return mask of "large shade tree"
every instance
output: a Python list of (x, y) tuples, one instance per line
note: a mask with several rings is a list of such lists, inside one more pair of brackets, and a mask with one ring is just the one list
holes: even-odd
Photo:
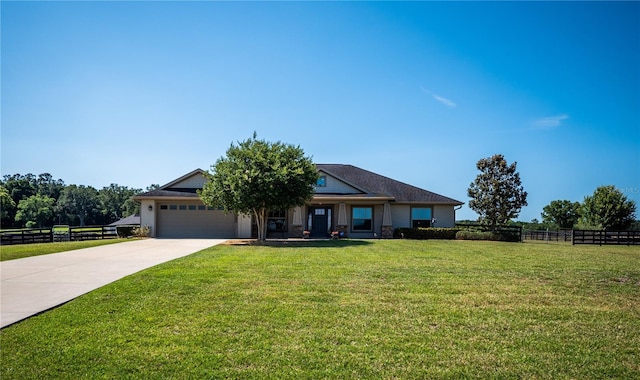
[(138, 213), (139, 213), (139, 204), (132, 199), (133, 196), (141, 192), (141, 189), (128, 188), (128, 187), (112, 183), (111, 185), (100, 190), (98, 196), (102, 213), (104, 218), (104, 222), (109, 223), (116, 221), (124, 217)]
[(224, 157), (219, 158), (206, 175), (208, 180), (199, 194), (204, 204), (214, 207), (222, 207), (227, 212), (234, 212), (254, 216), (257, 226), (259, 240), (266, 240), (267, 218), (269, 212), (289, 209), (296, 206), (302, 206), (312, 198), (318, 175), (317, 171), (310, 157), (306, 157), (301, 147), (279, 142), (269, 142), (257, 139), (256, 132), (252, 138), (231, 145)]
[(468, 195), (471, 199), (469, 203), (470, 208), (479, 214), (479, 222), (483, 225), (493, 228), (505, 224), (518, 216), (522, 207), (527, 205), (527, 194), (522, 187), (519, 173), (516, 170), (516, 162), (509, 165), (502, 154), (498, 154), (479, 160), (475, 166), (480, 172), (468, 189)]
[(567, 200), (554, 200), (544, 207), (541, 214), (544, 223), (554, 224), (562, 228), (572, 228), (578, 221), (580, 217), (580, 211), (581, 207), (580, 203)]
[(78, 185), (68, 185), (62, 192), (60, 197), (57, 202), (57, 208), (59, 212), (67, 215), (67, 217), (73, 220), (77, 217), (80, 226), (85, 226), (86, 220), (94, 220), (99, 214), (99, 204), (98, 191), (90, 186)]
[(607, 230), (623, 230), (630, 227), (635, 218), (636, 205), (634, 201), (629, 199), (619, 190), (613, 186), (601, 186), (594, 191), (593, 195), (585, 197), (583, 204), (582, 211), (584, 221), (587, 225)]

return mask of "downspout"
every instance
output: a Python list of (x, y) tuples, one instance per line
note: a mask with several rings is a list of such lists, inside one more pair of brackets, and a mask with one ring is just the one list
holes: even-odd
[(456, 211), (461, 209), (463, 206), (463, 204), (459, 205), (456, 209), (454, 206), (454, 228), (456, 224)]

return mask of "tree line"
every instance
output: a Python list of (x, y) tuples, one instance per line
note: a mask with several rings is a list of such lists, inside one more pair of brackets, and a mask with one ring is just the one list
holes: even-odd
[[(107, 225), (124, 217), (139, 213), (139, 203), (131, 199), (135, 195), (141, 193), (142, 189), (131, 188), (114, 183), (99, 190), (91, 186), (71, 184), (67, 185), (63, 180), (54, 178), (50, 173), (37, 174), (22, 174), (4, 175), (0, 183), (0, 223), (3, 228), (27, 228), (46, 227), (58, 224), (81, 226), (88, 225)], [(146, 190), (148, 191), (158, 187), (158, 185), (151, 185)]]
[(554, 200), (544, 207), (541, 214), (543, 223), (551, 228), (616, 230), (637, 229), (639, 224), (635, 219), (636, 203), (627, 198), (622, 191), (613, 186), (599, 186), (592, 195), (585, 197), (582, 203), (565, 200)]
[(639, 223), (635, 218), (636, 206), (635, 202), (627, 198), (622, 191), (611, 185), (598, 187), (592, 195), (585, 197), (582, 203), (565, 200), (554, 200), (544, 207), (542, 213), (542, 224), (536, 218), (530, 223), (514, 222), (522, 207), (527, 205), (527, 193), (523, 188), (519, 174), (516, 169), (517, 163), (508, 164), (503, 155), (497, 154), (477, 161), (476, 167), (481, 172), (470, 185), (467, 192), (470, 198), (469, 207), (478, 213), (479, 217), (478, 222), (490, 228), (494, 228), (500, 225), (519, 224), (531, 229), (542, 229), (549, 228), (615, 230), (638, 229)]

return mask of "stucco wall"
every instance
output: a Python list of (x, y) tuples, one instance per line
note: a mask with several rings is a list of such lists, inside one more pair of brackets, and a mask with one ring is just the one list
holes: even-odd
[[(142, 200), (141, 203), (141, 208), (140, 212), (141, 220), (141, 226), (150, 226), (150, 236), (155, 238), (156, 228), (156, 205), (155, 201), (151, 200)], [(149, 211), (149, 206), (151, 206), (153, 210)]]
[(251, 238), (251, 228), (252, 230), (251, 222), (252, 220), (250, 215), (246, 215), (240, 214), (237, 218), (237, 238), (246, 239)]
[[(436, 219), (435, 227), (447, 228), (455, 226), (455, 215), (454, 206), (446, 205), (425, 205), (432, 208), (432, 217)], [(402, 205), (392, 204), (391, 207), (392, 221), (394, 229), (397, 228), (411, 228), (411, 205)]]
[(446, 228), (450, 228), (455, 226), (455, 213), (454, 206), (437, 205), (433, 207), (433, 216), (436, 220), (434, 227)]
[(410, 211), (410, 205), (393, 205), (392, 203), (391, 208), (392, 224), (394, 228), (411, 228)]

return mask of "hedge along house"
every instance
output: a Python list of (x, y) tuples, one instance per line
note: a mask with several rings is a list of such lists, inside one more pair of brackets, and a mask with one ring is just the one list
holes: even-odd
[[(318, 164), (319, 177), (312, 200), (306, 205), (288, 210), (272, 211), (268, 217), (268, 238), (310, 237), (321, 238), (329, 237), (331, 232), (338, 231), (341, 237), (362, 238), (391, 238), (396, 227), (453, 227), (455, 223), (455, 210), (464, 203), (453, 199), (397, 181), (351, 165), (329, 164)], [(197, 194), (206, 181), (203, 170), (197, 169), (155, 190), (133, 197), (141, 203), (141, 225), (151, 227), (151, 236), (163, 238), (249, 238), (257, 236), (255, 224), (251, 216), (230, 213), (226, 214), (223, 210), (205, 206)]]

